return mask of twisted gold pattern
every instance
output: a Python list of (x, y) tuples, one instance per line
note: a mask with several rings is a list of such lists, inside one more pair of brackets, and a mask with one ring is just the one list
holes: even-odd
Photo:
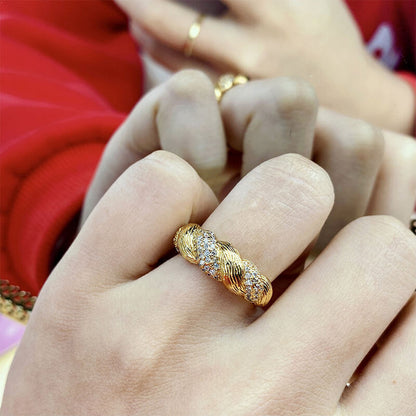
[(215, 235), (210, 231), (202, 229), (199, 225), (191, 223), (179, 228), (174, 237), (174, 245), (177, 251), (188, 261), (194, 264), (198, 264), (202, 271), (215, 280), (220, 281), (233, 293), (258, 306), (265, 306), (270, 300), (272, 296), (272, 285), (268, 278), (260, 274), (254, 264), (247, 260), (242, 258), (239, 253), (229, 242), (221, 241), (217, 241)]

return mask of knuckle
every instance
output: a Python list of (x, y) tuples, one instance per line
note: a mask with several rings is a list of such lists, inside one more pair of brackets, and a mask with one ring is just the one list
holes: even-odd
[(299, 79), (287, 78), (279, 78), (272, 92), (274, 95), (279, 112), (288, 113), (297, 112), (316, 113), (318, 104), (317, 103), (317, 98), (313, 87), (305, 81)]
[(306, 82), (295, 79), (282, 77), (280, 78), (257, 81), (259, 83), (256, 89), (259, 93), (254, 98), (255, 111), (270, 118), (276, 118), (276, 116), (296, 122), (306, 119), (315, 119), (318, 108), (318, 102), (313, 88)]
[(183, 102), (193, 102), (206, 99), (207, 97), (214, 98), (213, 86), (207, 75), (200, 71), (194, 70), (183, 70), (174, 75), (167, 83), (167, 93), (169, 97), (176, 101)]
[(400, 146), (396, 146), (392, 149), (393, 151), (393, 156), (397, 161), (401, 165), (413, 167), (416, 175), (416, 141), (414, 138), (406, 137), (402, 137), (400, 144)]
[(366, 238), (373, 247), (371, 248), (379, 253), (385, 253), (383, 257), (383, 262), (392, 266), (397, 272), (397, 279), (402, 281), (408, 287), (409, 281), (413, 288), (416, 284), (416, 236), (400, 221), (392, 216), (380, 215), (378, 216), (372, 216), (362, 217), (351, 222), (346, 228), (352, 230), (358, 238)]
[(384, 139), (381, 130), (374, 126), (362, 120), (351, 120), (348, 127), (344, 133), (345, 135), (345, 145), (354, 156), (360, 159), (365, 158), (365, 159), (369, 158), (381, 160), (384, 149)]
[(79, 323), (82, 319), (81, 315), (90, 308), (93, 300), (89, 294), (87, 288), (81, 286), (80, 290), (75, 291), (72, 279), (68, 278), (62, 278), (63, 276), (67, 277), (71, 275), (74, 269), (69, 267), (63, 267), (61, 264), (56, 267), (62, 269), (65, 274), (59, 278), (53, 276), (57, 274), (55, 270), (43, 287), (41, 296), (37, 299), (32, 318), (35, 318), (40, 325), (40, 329), (45, 328), (49, 336), (53, 339), (53, 343), (59, 344), (68, 342), (73, 338), (79, 327)]
[(381, 236), (385, 235), (390, 236), (393, 234), (402, 233), (405, 228), (403, 224), (397, 219), (393, 217), (386, 215), (377, 215), (373, 216), (366, 216), (358, 218), (351, 222), (348, 226), (357, 229), (361, 233), (370, 234), (377, 229), (377, 234)]
[(405, 234), (404, 231), (407, 231), (402, 223), (397, 219), (393, 217), (386, 215), (377, 215), (373, 216), (366, 216), (358, 218), (351, 222), (346, 228), (350, 228), (355, 232), (361, 234), (378, 236), (378, 239), (383, 240), (388, 240), (397, 235)]
[(334, 191), (332, 183), (326, 171), (316, 164), (303, 156), (296, 154), (286, 154), (265, 162), (253, 171), (264, 181), (269, 181), (275, 184), (277, 180), (282, 188), (286, 184), (292, 195), (295, 195), (299, 202), (309, 206), (314, 205), (330, 210), (334, 200)]
[(158, 150), (128, 168), (123, 176), (125, 181), (125, 186), (135, 190), (145, 187), (148, 191), (152, 185), (158, 193), (162, 189), (169, 189), (175, 192), (182, 192), (186, 189), (191, 192), (197, 187), (199, 180), (198, 174), (195, 171), (186, 161), (173, 153), (162, 150)]

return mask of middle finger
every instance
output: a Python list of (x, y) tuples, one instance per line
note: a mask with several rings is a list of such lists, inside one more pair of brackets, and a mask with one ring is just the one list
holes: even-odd
[(228, 143), (232, 148), (243, 152), (242, 175), (268, 159), (288, 153), (296, 153), (311, 159), (316, 116), (318, 105), (314, 91), (310, 85), (303, 81), (284, 77), (274, 79), (253, 81), (233, 89), (225, 94), (220, 106)]
[[(218, 240), (229, 241), (239, 252), (242, 258), (252, 261), (258, 268), (260, 272), (272, 280), (282, 272), (298, 258), (319, 232), (332, 207), (333, 199), (333, 187), (326, 172), (314, 163), (298, 155), (291, 154), (269, 160), (256, 168), (241, 180), (204, 224), (203, 228), (214, 232)], [(205, 315), (221, 314), (222, 320), (241, 321), (241, 316), (252, 317), (252, 305), (227, 291), (221, 284), (209, 278), (194, 265), (177, 256), (162, 265), (153, 272), (138, 281), (138, 286), (142, 285), (142, 293), (152, 293), (163, 297), (167, 291), (182, 307), (180, 313), (194, 315), (196, 311), (203, 311)], [(218, 326), (217, 320), (213, 320), (213, 325)], [(169, 280), (169, 275), (178, 276)], [(176, 230), (171, 230), (173, 235)]]

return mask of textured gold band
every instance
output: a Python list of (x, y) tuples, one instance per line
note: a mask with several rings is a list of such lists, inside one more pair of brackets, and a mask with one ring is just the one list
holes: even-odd
[(211, 231), (203, 230), (199, 225), (190, 223), (180, 228), (176, 233), (173, 241), (176, 249), (186, 260), (194, 264), (198, 264), (203, 271), (215, 280), (222, 281), (226, 288), (235, 294), (243, 297), (248, 301), (259, 306), (265, 306), (270, 300), (272, 296), (272, 285), (268, 278), (260, 274), (255, 265), (246, 259), (242, 259), (239, 253), (230, 243), (223, 241), (218, 241), (215, 236)]
[(237, 85), (241, 85), (248, 82), (248, 78), (244, 75), (241, 74), (235, 75), (227, 73), (220, 76), (214, 88), (215, 95), (218, 102), (220, 102), (224, 94), (233, 87)]
[(184, 55), (187, 57), (191, 57), (192, 55), (194, 43), (197, 37), (199, 36), (201, 28), (201, 25), (206, 15), (200, 14), (197, 18), (195, 22), (190, 26), (187, 37), (184, 47)]

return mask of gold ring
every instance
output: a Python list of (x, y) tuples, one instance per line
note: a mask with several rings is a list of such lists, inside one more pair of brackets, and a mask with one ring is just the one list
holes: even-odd
[(184, 55), (187, 57), (191, 57), (193, 50), (194, 43), (197, 37), (199, 36), (201, 28), (202, 21), (204, 20), (205, 16), (206, 15), (200, 14), (199, 14), (195, 22), (193, 22), (189, 29), (186, 41), (185, 40), (184, 51)]
[(237, 85), (241, 85), (248, 82), (248, 77), (241, 74), (235, 75), (228, 73), (220, 76), (214, 88), (215, 95), (218, 103), (220, 102), (224, 94), (233, 87)]
[(272, 286), (270, 280), (265, 276), (260, 274), (256, 266), (248, 260), (242, 258), (237, 250), (228, 242), (217, 240), (213, 232), (203, 229), (197, 224), (190, 223), (179, 228), (174, 237), (174, 245), (177, 251), (188, 261), (194, 264), (198, 264), (202, 271), (212, 278), (223, 283), (229, 290), (235, 294), (243, 297), (248, 301), (259, 306), (265, 306), (270, 300), (272, 296)]

